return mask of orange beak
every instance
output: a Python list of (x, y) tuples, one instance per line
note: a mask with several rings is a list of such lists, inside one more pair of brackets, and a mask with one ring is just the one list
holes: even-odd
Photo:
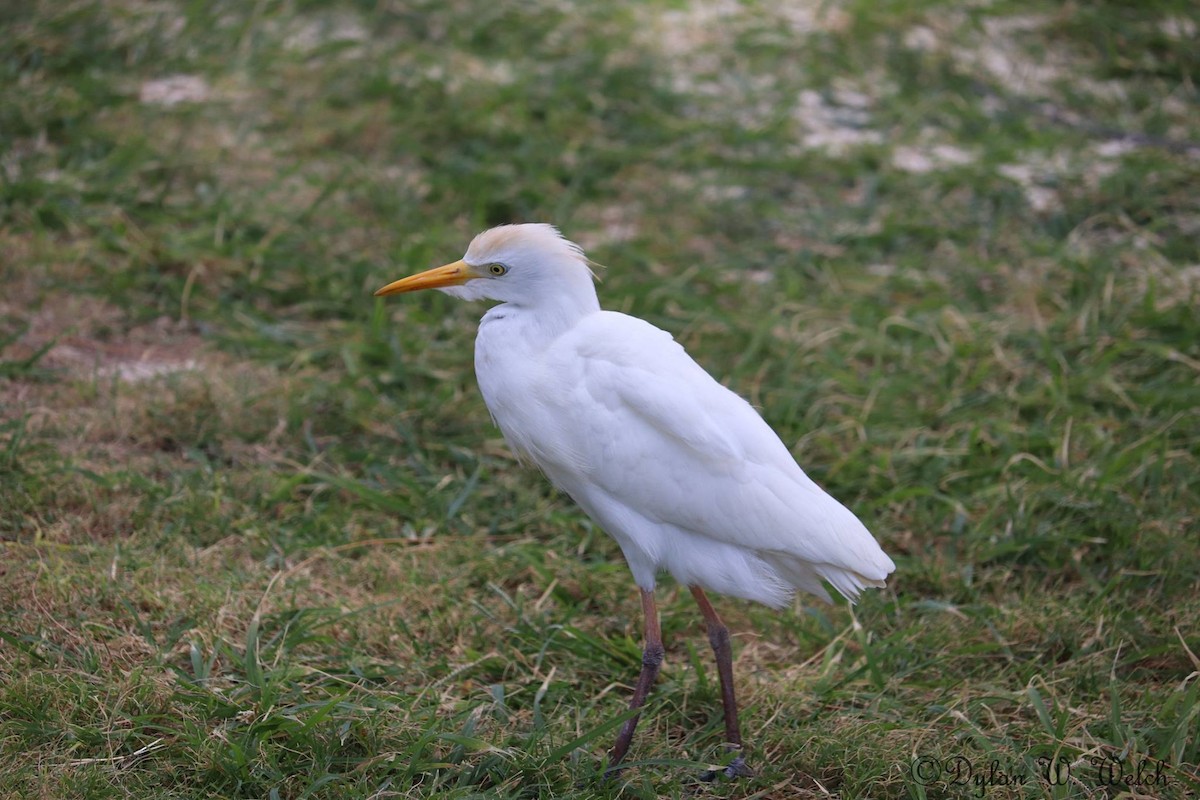
[(460, 285), (477, 276), (471, 266), (460, 260), (456, 262), (425, 271), (393, 282), (377, 290), (373, 295), (381, 296)]

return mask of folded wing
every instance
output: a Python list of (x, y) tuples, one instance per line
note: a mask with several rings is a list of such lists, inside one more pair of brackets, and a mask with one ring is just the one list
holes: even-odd
[(555, 343), (546, 361), (548, 379), (536, 399), (545, 410), (547, 439), (553, 438), (555, 447), (537, 448), (532, 456), (552, 480), (563, 488), (619, 541), (640, 584), (646, 585), (646, 574), (665, 568), (684, 582), (780, 606), (797, 588), (828, 599), (822, 579), (853, 600), (865, 586), (881, 586), (894, 565), (859, 520), (806, 476), (774, 432), (748, 403), (710, 377), (668, 334), (643, 321), (610, 311), (593, 315)]

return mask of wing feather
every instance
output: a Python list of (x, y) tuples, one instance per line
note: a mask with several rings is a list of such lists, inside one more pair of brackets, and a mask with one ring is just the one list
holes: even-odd
[(727, 555), (749, 549), (771, 574), (797, 588), (827, 597), (816, 576), (827, 579), (843, 594), (852, 598), (866, 585), (878, 585), (895, 567), (859, 520), (806, 476), (775, 433), (748, 403), (712, 378), (666, 333), (639, 319), (611, 311), (592, 315), (553, 345), (547, 357), (548, 392), (537, 399), (546, 406), (546, 431), (556, 444), (531, 450), (543, 471), (604, 525), (621, 541), (644, 547), (661, 562), (657, 566), (676, 572), (671, 559), (683, 566), (695, 554), (671, 552), (673, 543), (660, 541), (671, 532), (684, 532), (725, 547)]

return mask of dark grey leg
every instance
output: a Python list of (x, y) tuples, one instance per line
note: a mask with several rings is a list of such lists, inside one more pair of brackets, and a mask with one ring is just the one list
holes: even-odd
[[(726, 735), (726, 747), (740, 753), (743, 747), (733, 682), (731, 641), (728, 629), (724, 624), (700, 587), (691, 585), (690, 589), (705, 619), (709, 640), (715, 655), (722, 697)], [(743, 756), (739, 754), (724, 770), (725, 777), (749, 776), (753, 774), (746, 764)], [(716, 772), (708, 771), (701, 778), (710, 781), (716, 777)]]
[[(642, 669), (629, 706), (631, 710), (641, 708), (657, 677), (664, 654), (659, 621), (653, 592), (642, 590), (641, 597), (645, 622), (645, 643), (643, 652)], [(606, 771), (606, 777), (610, 777), (619, 772), (619, 766), (629, 747), (640, 716), (640, 711), (624, 723), (610, 753), (609, 765)]]

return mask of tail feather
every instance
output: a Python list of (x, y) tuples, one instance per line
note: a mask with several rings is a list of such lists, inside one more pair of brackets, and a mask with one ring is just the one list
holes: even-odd
[(825, 563), (816, 564), (810, 563), (789, 554), (777, 553), (763, 554), (780, 575), (796, 589), (804, 591), (828, 602), (832, 602), (832, 598), (821, 581), (827, 581), (844, 597), (852, 603), (856, 601), (863, 590), (870, 587), (882, 588), (887, 584), (884, 579), (871, 578), (843, 567)]

